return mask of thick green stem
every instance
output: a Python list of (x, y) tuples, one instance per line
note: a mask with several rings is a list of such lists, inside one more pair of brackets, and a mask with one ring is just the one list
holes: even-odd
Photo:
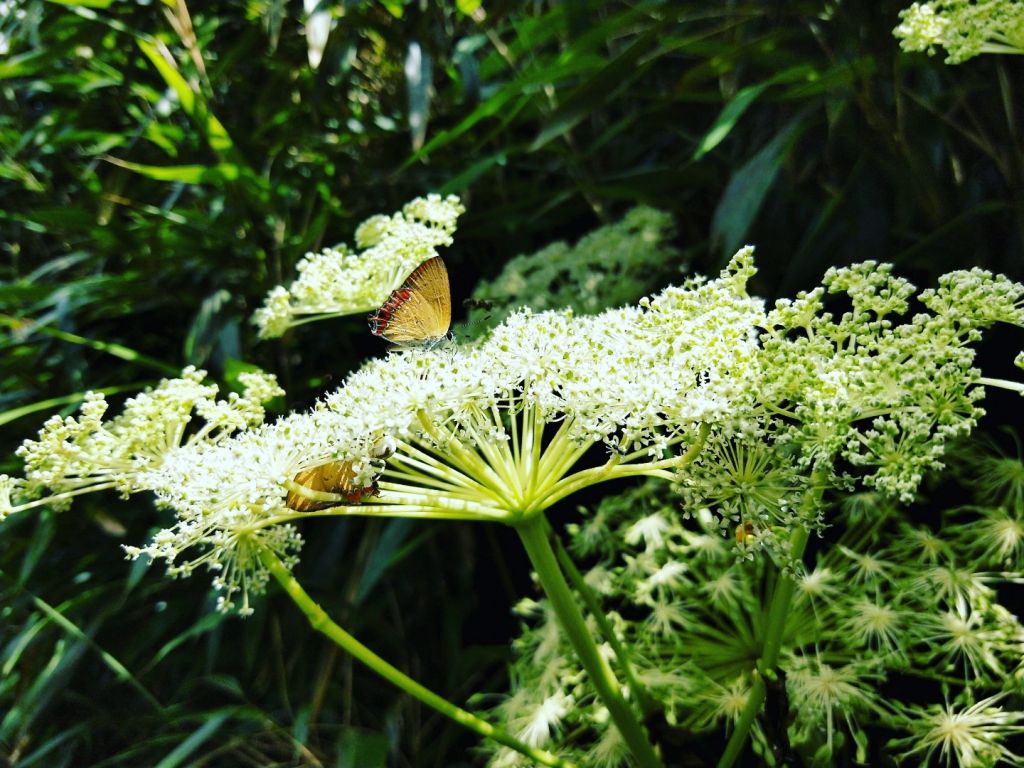
[(520, 522), (516, 527), (539, 580), (567, 638), (570, 642), (596, 691), (629, 748), (638, 768), (660, 768), (662, 763), (634, 712), (622, 694), (620, 686), (612, 670), (598, 649), (559, 566), (547, 535), (547, 522), (542, 513)]
[[(768, 609), (765, 630), (761, 648), (761, 653), (754, 671), (754, 680), (745, 706), (716, 768), (731, 768), (739, 757), (754, 720), (764, 704), (767, 694), (766, 678), (774, 681), (777, 676), (776, 669), (781, 652), (786, 622), (790, 612), (796, 583), (791, 577), (780, 572)], [(793, 562), (802, 560), (809, 537), (809, 530), (802, 525), (793, 530), (790, 536), (790, 556)], [(815, 472), (812, 478), (811, 486), (804, 498), (803, 505), (807, 510), (819, 504), (824, 490), (821, 473)]]
[[(768, 618), (759, 665), (762, 673), (768, 675), (773, 674), (780, 654), (786, 621), (790, 611), (792, 599), (797, 583), (790, 577), (780, 573), (768, 612)], [(800, 525), (790, 535), (790, 555), (794, 562), (801, 560), (809, 538), (809, 531)]]
[(342, 649), (376, 673), (416, 699), (457, 723), (482, 736), (493, 740), (545, 766), (556, 768), (574, 768), (573, 764), (551, 753), (524, 743), (498, 728), (436, 694), (403, 673), (375, 654), (336, 624), (304, 590), (284, 564), (267, 548), (260, 552), (261, 561), (299, 608), (306, 616), (313, 628), (325, 635)]

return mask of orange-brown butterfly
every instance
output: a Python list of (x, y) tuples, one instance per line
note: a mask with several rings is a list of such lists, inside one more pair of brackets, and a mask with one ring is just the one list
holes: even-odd
[(434, 257), (421, 263), (391, 295), (379, 309), (368, 317), (371, 332), (391, 342), (401, 345), (433, 345), (447, 336), (451, 320), (451, 299), (448, 273), (441, 257)]
[(366, 486), (354, 486), (355, 476), (352, 461), (339, 461), (330, 462), (298, 472), (294, 478), (294, 482), (312, 491), (336, 494), (344, 498), (343, 502), (324, 501), (310, 498), (295, 490), (289, 490), (286, 499), (286, 504), (290, 509), (302, 512), (318, 510), (344, 503), (358, 504), (364, 497), (377, 495), (378, 489), (375, 481)]

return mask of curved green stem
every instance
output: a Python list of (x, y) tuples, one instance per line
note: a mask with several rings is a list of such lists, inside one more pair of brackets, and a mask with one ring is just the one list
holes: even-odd
[(336, 624), (304, 590), (285, 565), (268, 548), (260, 551), (260, 559), (272, 575), (305, 615), (314, 629), (325, 635), (342, 649), (376, 673), (413, 697), (446, 717), (484, 737), (489, 738), (545, 766), (556, 768), (574, 768), (573, 764), (549, 752), (525, 744), (501, 729), (464, 710), (423, 686), (375, 654)]
[(543, 495), (538, 494), (538, 498), (534, 500), (527, 511), (528, 516), (538, 510), (546, 509), (562, 499), (583, 488), (609, 480), (635, 476), (661, 476), (663, 470), (673, 469), (678, 470), (692, 463), (703, 448), (710, 433), (710, 426), (702, 423), (695, 440), (683, 454), (666, 459), (640, 464), (629, 464), (624, 461), (643, 454), (647, 450), (634, 452), (626, 456), (612, 456), (604, 465), (583, 470), (563, 477), (559, 476), (545, 487)]
[[(791, 577), (780, 574), (772, 598), (768, 613), (768, 618), (759, 665), (763, 674), (772, 674), (778, 662), (787, 618), (789, 614), (796, 583)], [(793, 560), (798, 561), (802, 558), (809, 536), (809, 531), (801, 525), (793, 531), (790, 538), (790, 553)]]
[(630, 705), (623, 697), (619, 683), (610, 667), (598, 649), (559, 566), (547, 535), (547, 520), (540, 512), (515, 526), (538, 577), (565, 634), (575, 651), (598, 695), (620, 732), (639, 768), (661, 768), (662, 763)]

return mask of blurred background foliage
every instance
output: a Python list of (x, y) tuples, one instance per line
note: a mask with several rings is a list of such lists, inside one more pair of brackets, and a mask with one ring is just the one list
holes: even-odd
[[(250, 1), (4, 0), (0, 3), (0, 362), (4, 471), (18, 471), (12, 450), (52, 412), (72, 410), (86, 388), (126, 394), (195, 363), (229, 386), (248, 363), (278, 373), (289, 395), (282, 408), (304, 408), (380, 347), (356, 317), (299, 328), (281, 340), (258, 343), (248, 317), (270, 287), (293, 278), (293, 265), (306, 251), (350, 239), (359, 221), (427, 192), (458, 193), (468, 207), (448, 254), (456, 305), (513, 259), (561, 240), (572, 243), (643, 204), (667, 213), (669, 242), (652, 251), (649, 268), (628, 259), (630, 283), (615, 282), (609, 303), (633, 299), (688, 271), (713, 273), (745, 241), (758, 245), (757, 292), (772, 298), (812, 287), (828, 266), (879, 258), (923, 286), (950, 269), (978, 265), (1024, 279), (1024, 165), (1021, 62), (990, 55), (953, 68), (925, 55), (902, 55), (891, 33), (903, 3), (619, 1), (248, 0)], [(162, 518), (145, 500), (110, 497), (81, 499), (70, 513), (27, 515), (7, 521), (0, 536), (0, 756), (8, 766), (453, 766), (477, 764), (472, 739), (354, 666), (273, 596), (246, 622), (215, 615), (203, 579), (179, 583), (121, 560), (119, 543), (141, 541)], [(390, 660), (457, 702), (477, 691), (504, 691), (512, 603), (531, 590), (525, 561), (502, 532), (479, 526), (309, 521), (299, 578), (343, 625)], [(501, 299), (550, 307), (574, 291), (563, 282), (539, 299), (528, 279)], [(564, 246), (546, 257), (583, 252)]]

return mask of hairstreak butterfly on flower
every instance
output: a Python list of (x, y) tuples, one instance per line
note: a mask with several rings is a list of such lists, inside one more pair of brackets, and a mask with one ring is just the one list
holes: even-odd
[(447, 336), (451, 320), (451, 299), (448, 273), (441, 257), (434, 257), (421, 263), (389, 297), (381, 307), (368, 318), (371, 332), (391, 342), (401, 345), (433, 345)]
[(294, 483), (312, 492), (335, 494), (343, 498), (343, 501), (327, 501), (306, 496), (299, 490), (293, 489), (288, 492), (286, 499), (286, 506), (293, 510), (301, 512), (314, 511), (344, 503), (357, 504), (365, 497), (377, 495), (378, 489), (375, 480), (366, 486), (355, 485), (355, 474), (352, 461), (339, 461), (330, 462), (298, 472), (294, 478)]

